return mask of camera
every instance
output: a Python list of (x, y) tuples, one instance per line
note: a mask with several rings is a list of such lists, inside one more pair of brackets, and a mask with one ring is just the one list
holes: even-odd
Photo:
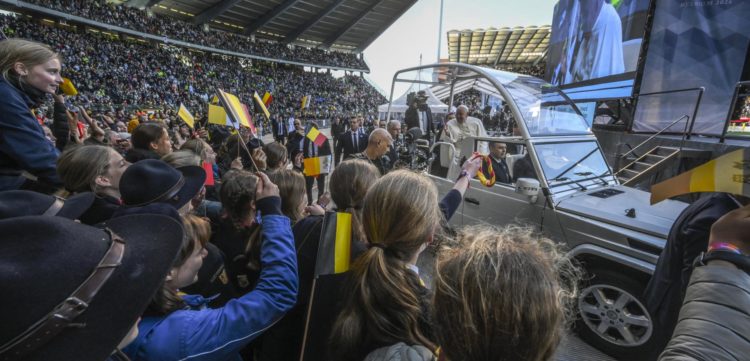
[(427, 170), (432, 160), (432, 154), (430, 150), (429, 140), (422, 139), (422, 133), (421, 129), (415, 127), (410, 129), (404, 134), (403, 140), (397, 146), (398, 159), (394, 162), (393, 169), (403, 168), (407, 168), (412, 170), (423, 171)]

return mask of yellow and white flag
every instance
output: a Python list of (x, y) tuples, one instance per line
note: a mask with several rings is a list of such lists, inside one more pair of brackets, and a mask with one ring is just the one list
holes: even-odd
[(178, 114), (179, 117), (192, 129), (194, 128), (194, 124), (195, 122), (194, 117), (185, 106), (181, 103), (179, 107)]
[(750, 149), (740, 149), (721, 156), (691, 170), (652, 186), (651, 191), (651, 204), (657, 203), (668, 198), (689, 193), (704, 192), (724, 192), (739, 195), (750, 196)]

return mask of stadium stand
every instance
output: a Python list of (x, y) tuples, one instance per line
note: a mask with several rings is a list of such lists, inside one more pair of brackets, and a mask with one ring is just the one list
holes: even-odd
[(277, 59), (286, 60), (369, 71), (366, 63), (355, 54), (335, 51), (327, 51), (299, 46), (290, 47), (281, 43), (262, 40), (254, 40), (247, 36), (214, 29), (207, 31), (201, 26), (127, 6), (110, 3), (104, 0), (57, 0), (53, 1), (29, 0), (27, 2), (69, 14), (100, 22), (150, 34), (210, 47)]
[(271, 112), (280, 116), (288, 116), (300, 111), (300, 100), (308, 94), (313, 100), (304, 112), (316, 118), (328, 118), (338, 114), (360, 114), (374, 117), (377, 105), (386, 100), (362, 77), (348, 75), (337, 79), (327, 73), (305, 72), (301, 67), (222, 56), (161, 44), (144, 43), (132, 40), (122, 40), (114, 35), (52, 24), (25, 16), (4, 15), (0, 17), (0, 27), (7, 36), (25, 38), (49, 44), (62, 55), (64, 66), (63, 75), (71, 79), (81, 93), (76, 101), (85, 107), (105, 111), (115, 109), (161, 108), (166, 105), (175, 107), (182, 103), (195, 113), (205, 114), (206, 104), (214, 94), (217, 87), (238, 95), (243, 102), (250, 105), (253, 91), (257, 91), (261, 96), (267, 91), (272, 94)]

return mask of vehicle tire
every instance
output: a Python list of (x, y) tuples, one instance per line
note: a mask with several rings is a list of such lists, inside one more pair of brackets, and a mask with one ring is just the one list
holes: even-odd
[(577, 333), (583, 341), (620, 360), (651, 360), (657, 358), (653, 345), (655, 341), (653, 319), (646, 308), (642, 296), (645, 285), (635, 279), (625, 274), (603, 269), (593, 269), (588, 271), (590, 278), (581, 285), (581, 291), (576, 306), (577, 315), (576, 324)]

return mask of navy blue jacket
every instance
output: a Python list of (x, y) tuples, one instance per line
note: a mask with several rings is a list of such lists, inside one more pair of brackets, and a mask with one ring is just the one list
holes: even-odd
[(43, 130), (31, 111), (31, 108), (34, 104), (28, 96), (0, 77), (0, 191), (19, 189), (26, 180), (20, 175), (24, 170), (37, 177), (40, 183), (57, 187), (63, 185), (56, 172), (56, 161), (59, 156), (59, 152), (51, 142), (46, 138)]

